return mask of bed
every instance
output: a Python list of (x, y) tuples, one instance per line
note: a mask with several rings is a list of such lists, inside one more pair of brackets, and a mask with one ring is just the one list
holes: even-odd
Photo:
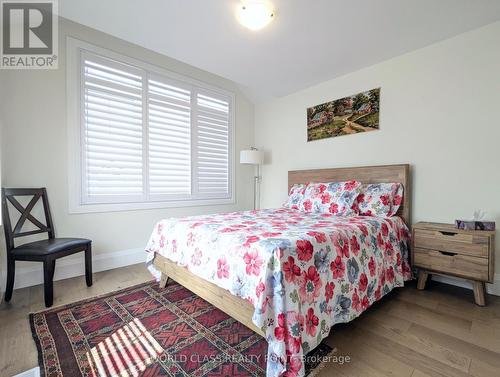
[(306, 213), (286, 208), (270, 209), (161, 220), (156, 225), (147, 247), (149, 268), (164, 287), (170, 278), (176, 281), (264, 337), (268, 342), (267, 376), (278, 376), (286, 370), (289, 375), (303, 375), (303, 356), (318, 345), (329, 333), (331, 326), (338, 323), (349, 322), (394, 288), (402, 286), (411, 275), (408, 257), (410, 208), (411, 198), (409, 164), (397, 165), (289, 171), (288, 176), (288, 188), (298, 183), (356, 180), (365, 184), (391, 182), (401, 183), (404, 188), (403, 201), (395, 217), (381, 218), (364, 216), (342, 217), (329, 214)]

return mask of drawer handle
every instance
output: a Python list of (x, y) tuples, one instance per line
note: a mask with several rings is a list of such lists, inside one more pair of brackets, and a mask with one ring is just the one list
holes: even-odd
[(454, 236), (458, 234), (454, 232), (443, 231), (439, 231), (442, 235), (447, 236)]
[(457, 253), (449, 252), (441, 251), (437, 251), (441, 254), (447, 256), (453, 256), (457, 255)]

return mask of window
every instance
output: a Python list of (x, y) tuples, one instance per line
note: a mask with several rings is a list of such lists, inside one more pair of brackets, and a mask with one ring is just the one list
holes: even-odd
[[(76, 55), (71, 56), (78, 62), (79, 82), (77, 116), (80, 155), (77, 164), (80, 174), (75, 180), (79, 188), (79, 198), (74, 198), (77, 209), (85, 211), (82, 207), (92, 207), (91, 210), (144, 208), (153, 207), (229, 203), (233, 201), (232, 157), (233, 98), (231, 94), (131, 59), (102, 51), (97, 52), (76, 46)], [(71, 59), (67, 59), (70, 71)], [(75, 40), (75, 44), (83, 43)]]

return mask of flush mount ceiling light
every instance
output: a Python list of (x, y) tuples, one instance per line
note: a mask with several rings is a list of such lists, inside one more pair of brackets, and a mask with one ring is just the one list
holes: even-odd
[(272, 21), (274, 17), (274, 11), (272, 5), (266, 1), (262, 0), (248, 0), (239, 5), (238, 12), (238, 19), (241, 24), (251, 30), (258, 30), (264, 27)]

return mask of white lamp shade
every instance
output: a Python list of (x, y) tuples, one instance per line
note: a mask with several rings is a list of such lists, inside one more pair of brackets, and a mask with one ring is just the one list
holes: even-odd
[(250, 164), (259, 165), (263, 164), (264, 158), (264, 154), (262, 151), (256, 150), (242, 150), (240, 153), (240, 163), (245, 164)]

